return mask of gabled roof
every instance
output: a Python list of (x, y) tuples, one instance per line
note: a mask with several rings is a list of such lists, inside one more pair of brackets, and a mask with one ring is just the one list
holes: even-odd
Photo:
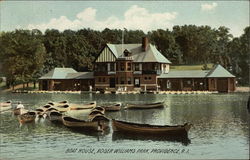
[(229, 72), (222, 66), (220, 64), (216, 64), (218, 65), (215, 65), (213, 69), (211, 69), (209, 73), (208, 73), (206, 77), (212, 77), (216, 78), (223, 77), (230, 77), (228, 78), (232, 77), (236, 77)]
[(71, 68), (55, 68), (53, 69), (43, 76), (38, 79), (65, 79), (68, 73), (76, 73), (78, 72)]
[(162, 74), (159, 76), (157, 77), (160, 78), (202, 78), (206, 77), (207, 73), (208, 75), (209, 70), (170, 70), (169, 73)]
[(124, 56), (123, 55), (124, 50), (127, 50), (131, 52), (132, 53), (132, 57), (134, 62), (153, 62), (166, 63), (170, 63), (168, 64), (172, 63), (166, 58), (158, 51), (154, 45), (149, 44), (147, 49), (146, 51), (142, 51), (142, 45), (140, 44), (106, 44), (113, 53), (116, 57), (116, 58), (120, 58)]

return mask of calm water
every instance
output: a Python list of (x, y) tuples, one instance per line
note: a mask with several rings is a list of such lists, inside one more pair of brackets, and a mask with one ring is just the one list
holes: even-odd
[[(182, 140), (167, 140), (128, 136), (121, 136), (113, 134), (112, 127), (106, 134), (93, 134), (73, 132), (67, 128), (59, 125), (52, 124), (48, 121), (39, 121), (30, 124), (20, 125), (16, 117), (10, 112), (0, 113), (0, 132), (1, 136), (0, 145), (0, 159), (24, 159), (28, 160), (39, 159), (47, 160), (54, 159), (139, 159), (220, 159), (249, 159), (249, 114), (246, 108), (248, 94), (244, 93), (238, 94), (234, 93), (232, 94), (189, 95), (155, 95), (151, 94), (143, 95), (135, 95), (71, 94), (0, 94), (0, 101), (12, 100), (13, 102), (22, 101), (27, 108), (32, 109), (36, 108), (50, 101), (56, 101), (67, 100), (72, 103), (84, 103), (95, 100), (97, 103), (118, 102), (129, 103), (144, 102), (165, 101), (166, 106), (164, 109), (142, 110), (129, 110), (111, 113), (106, 114), (109, 118), (113, 118), (135, 122), (164, 125), (165, 124), (182, 124), (185, 122), (190, 122), (194, 125), (189, 132), (188, 139)], [(85, 113), (68, 113), (76, 117), (82, 118)], [(135, 153), (142, 151), (139, 149), (146, 149), (145, 153)], [(119, 149), (120, 153), (114, 153)], [(104, 150), (107, 153), (99, 153)]]

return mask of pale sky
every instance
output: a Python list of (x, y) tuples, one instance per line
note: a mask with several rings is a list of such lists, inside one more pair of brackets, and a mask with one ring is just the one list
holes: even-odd
[(66, 29), (76, 30), (84, 28), (90, 28), (96, 30), (103, 30), (104, 28), (117, 29), (121, 29), (125, 28), (130, 29), (140, 29), (147, 33), (147, 31), (159, 29), (167, 29), (172, 30), (173, 25), (182, 25), (189, 24), (201, 26), (202, 25), (208, 25), (213, 28), (217, 28), (220, 26), (225, 26), (230, 28), (230, 33), (236, 37), (241, 35), (245, 27), (249, 26), (249, 1), (201, 1), (121, 1), (0, 1), (0, 31), (11, 31), (17, 29), (39, 29), (42, 31), (53, 28), (62, 31)]

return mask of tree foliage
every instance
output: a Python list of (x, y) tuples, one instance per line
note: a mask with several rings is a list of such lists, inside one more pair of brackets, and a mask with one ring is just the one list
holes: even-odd
[(250, 30), (248, 26), (245, 30), (244, 34), (239, 37), (234, 37), (230, 34), (230, 30), (222, 25), (218, 29), (207, 26), (183, 25), (185, 26), (174, 26), (172, 31), (160, 29), (151, 31), (146, 34), (140, 30), (105, 29), (101, 31), (89, 29), (81, 29), (77, 31), (67, 30), (61, 32), (55, 29), (48, 29), (43, 33), (38, 30), (17, 30), (10, 32), (2, 32), (0, 35), (0, 55), (4, 68), (4, 72), (9, 83), (15, 83), (19, 81), (25, 82), (37, 79), (38, 77), (56, 67), (71, 67), (78, 71), (88, 71), (92, 70), (92, 63), (106, 43), (121, 44), (123, 36), (123, 43), (141, 43), (142, 37), (147, 36), (152, 44), (156, 45), (157, 49), (174, 64), (204, 64), (205, 67), (207, 63), (219, 63), (232, 72), (239, 78), (241, 84), (245, 84), (249, 82), (249, 38)]

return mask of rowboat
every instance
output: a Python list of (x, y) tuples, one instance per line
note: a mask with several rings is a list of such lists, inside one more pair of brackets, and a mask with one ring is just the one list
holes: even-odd
[(114, 131), (129, 133), (136, 134), (134, 133), (140, 134), (159, 135), (187, 135), (188, 132), (191, 127), (191, 124), (186, 123), (183, 125), (170, 126), (168, 125), (157, 125), (141, 124), (128, 122), (115, 120), (116, 119), (112, 119), (113, 132)]
[(123, 109), (146, 109), (159, 108), (163, 108), (164, 107), (164, 103), (162, 102), (157, 102), (155, 103), (140, 104), (127, 104), (125, 108)]
[(92, 102), (88, 104), (70, 104), (70, 110), (80, 110), (87, 109), (91, 109), (96, 107), (96, 102)]
[(63, 104), (65, 105), (59, 105), (52, 108), (54, 108), (58, 110), (60, 112), (65, 112), (70, 110), (70, 106), (67, 104)]
[(104, 130), (102, 124), (97, 121), (92, 121), (94, 122), (82, 120), (73, 118), (72, 117), (64, 116), (62, 118), (63, 124), (67, 127), (74, 129), (81, 130), (86, 130), (84, 131), (88, 130), (97, 131), (102, 131)]
[(36, 112), (32, 111), (28, 112), (18, 116), (18, 119), (20, 123), (29, 123), (34, 121), (36, 117)]
[(56, 108), (52, 107), (48, 109), (47, 108), (46, 112), (54, 111), (58, 111)]
[(90, 121), (93, 121), (91, 122), (96, 121), (104, 121), (109, 122), (109, 119), (102, 114), (98, 113), (100, 114), (96, 114), (91, 117)]
[(62, 122), (62, 113), (61, 113), (57, 111), (52, 111), (48, 113), (48, 119), (52, 122)]
[(104, 115), (104, 113), (102, 111), (98, 110), (93, 110), (89, 113), (88, 118), (90, 120), (94, 117), (96, 116), (94, 115)]
[(29, 111), (23, 108), (15, 108), (13, 111), (14, 115), (20, 115), (28, 112)]
[(4, 102), (0, 103), (0, 112), (6, 111), (11, 109), (12, 107), (11, 103), (12, 105), (11, 101), (6, 101), (8, 102)]
[(122, 104), (120, 103), (116, 103), (116, 104), (104, 106), (102, 106), (105, 110), (106, 111), (117, 111), (121, 110), (121, 108)]

